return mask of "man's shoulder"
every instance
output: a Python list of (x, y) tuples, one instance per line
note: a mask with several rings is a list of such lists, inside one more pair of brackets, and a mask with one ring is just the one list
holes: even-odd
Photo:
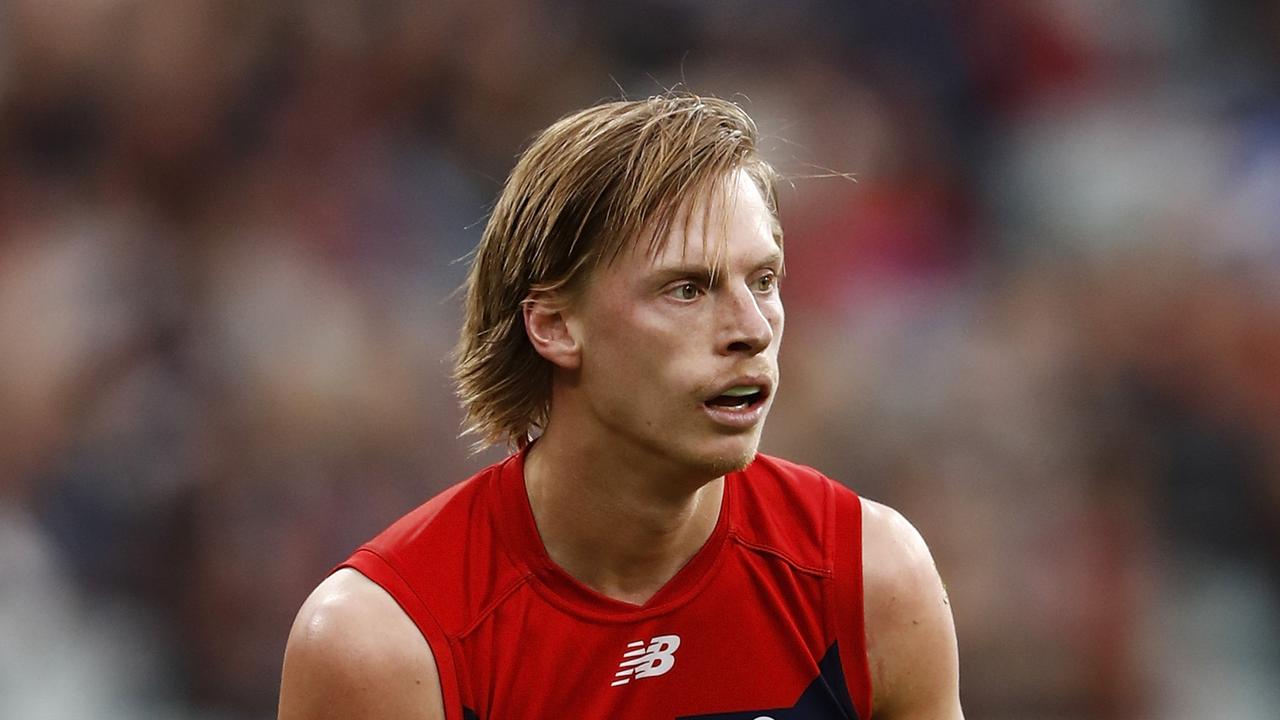
[(864, 582), (867, 587), (869, 604), (881, 600), (899, 610), (903, 609), (900, 602), (904, 597), (928, 596), (927, 601), (939, 601), (945, 606), (947, 601), (945, 594), (935, 594), (942, 590), (933, 556), (918, 529), (898, 511), (880, 502), (861, 498), (861, 519), (863, 523)]
[(436, 628), (445, 635), (453, 635), (469, 624), (489, 602), (524, 577), (507, 550), (509, 544), (504, 527), (502, 494), (497, 482), (503, 467), (501, 462), (448, 489), (402, 517), (357, 549), (340, 567), (353, 568), (390, 593), (422, 628)]
[(291, 632), (291, 644), (300, 649), (323, 649), (340, 646), (361, 666), (394, 665), (413, 660), (423, 652), (430, 653), (430, 649), (407, 615), (385, 590), (358, 572), (343, 568), (331, 574), (314, 589), (300, 609)]
[(444, 717), (439, 679), (432, 651), (412, 621), (386, 591), (354, 570), (344, 569), (333, 573), (314, 590), (298, 613), (290, 633), (285, 656), (279, 716), (283, 719), (341, 716), (394, 716), (431, 720)]
[(914, 620), (913, 613), (921, 612), (925, 606), (947, 606), (949, 602), (930, 551), (922, 535), (906, 517), (888, 505), (863, 498), (861, 502), (864, 584), (868, 615), (880, 615), (881, 624), (897, 626), (908, 620)]
[[(419, 720), (436, 720), (444, 717), (440, 676), (432, 645), (447, 654), (444, 636), (464, 623), (482, 599), (472, 596), (484, 590), (484, 583), (464, 583), (462, 579), (469, 570), (489, 579), (496, 575), (471, 559), (481, 556), (493, 565), (500, 563), (490, 490), (503, 465), (498, 463), (448, 488), (400, 517), (359, 548), (315, 588), (299, 610), (288, 639), (281, 692), (280, 718), (355, 717), (404, 717)], [(459, 586), (472, 592), (458, 594)], [(439, 659), (448, 668), (448, 656)]]
[(919, 531), (899, 512), (882, 503), (862, 499), (862, 521), (864, 608), (870, 664), (875, 673), (877, 714), (916, 716), (910, 708), (923, 707), (929, 717), (960, 717), (956, 696), (957, 656), (954, 626), (948, 596), (928, 547)]

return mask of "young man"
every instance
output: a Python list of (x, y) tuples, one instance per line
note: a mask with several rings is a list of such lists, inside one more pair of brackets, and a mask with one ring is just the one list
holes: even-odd
[(925, 543), (901, 516), (800, 465), (756, 454), (762, 427), (778, 387), (777, 357), (785, 320), (778, 285), (783, 253), (772, 170), (757, 154), (755, 124), (733, 103), (685, 94), (593, 107), (557, 122), (534, 141), (512, 172), (485, 231), (471, 271), (456, 374), (470, 429), (489, 442), (511, 442), (520, 452), (424, 504), (360, 549), (314, 591), (297, 616), (285, 656), (280, 708), (282, 720), (331, 718), (496, 719), (573, 717), (618, 720), (837, 718), (961, 719), (955, 634), (947, 599)]

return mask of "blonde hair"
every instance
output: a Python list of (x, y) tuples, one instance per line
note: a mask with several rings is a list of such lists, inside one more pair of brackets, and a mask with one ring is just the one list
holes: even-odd
[(525, 333), (521, 305), (531, 294), (560, 292), (570, 296), (581, 288), (591, 269), (610, 262), (633, 242), (647, 241), (648, 253), (658, 252), (680, 210), (736, 170), (743, 169), (758, 187), (772, 214), (778, 243), (776, 177), (773, 170), (757, 153), (757, 125), (733, 102), (683, 93), (671, 93), (642, 100), (610, 102), (567, 115), (542, 132), (523, 153), (505, 184), (484, 231), (467, 279), (464, 323), (456, 353), (454, 376), (466, 416), (464, 434), (479, 435), (478, 449), (501, 442), (521, 448), (529, 442), (532, 430), (545, 428), (550, 409), (551, 366), (532, 346)]

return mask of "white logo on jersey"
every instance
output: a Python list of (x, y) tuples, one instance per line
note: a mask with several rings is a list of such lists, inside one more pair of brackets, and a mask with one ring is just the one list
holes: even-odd
[(616, 686), (627, 684), (634, 678), (644, 678), (660, 676), (668, 672), (675, 664), (674, 654), (681, 644), (679, 635), (663, 635), (652, 637), (647, 646), (643, 640), (629, 643), (615, 675), (617, 679), (610, 684)]

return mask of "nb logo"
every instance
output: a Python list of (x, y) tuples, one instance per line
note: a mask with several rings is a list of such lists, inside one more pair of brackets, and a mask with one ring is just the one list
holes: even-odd
[(647, 644), (643, 641), (636, 641), (629, 643), (621, 661), (611, 686), (620, 686), (628, 683), (634, 678), (644, 678), (660, 676), (671, 670), (675, 663), (674, 654), (681, 644), (679, 635), (663, 635), (652, 638)]

